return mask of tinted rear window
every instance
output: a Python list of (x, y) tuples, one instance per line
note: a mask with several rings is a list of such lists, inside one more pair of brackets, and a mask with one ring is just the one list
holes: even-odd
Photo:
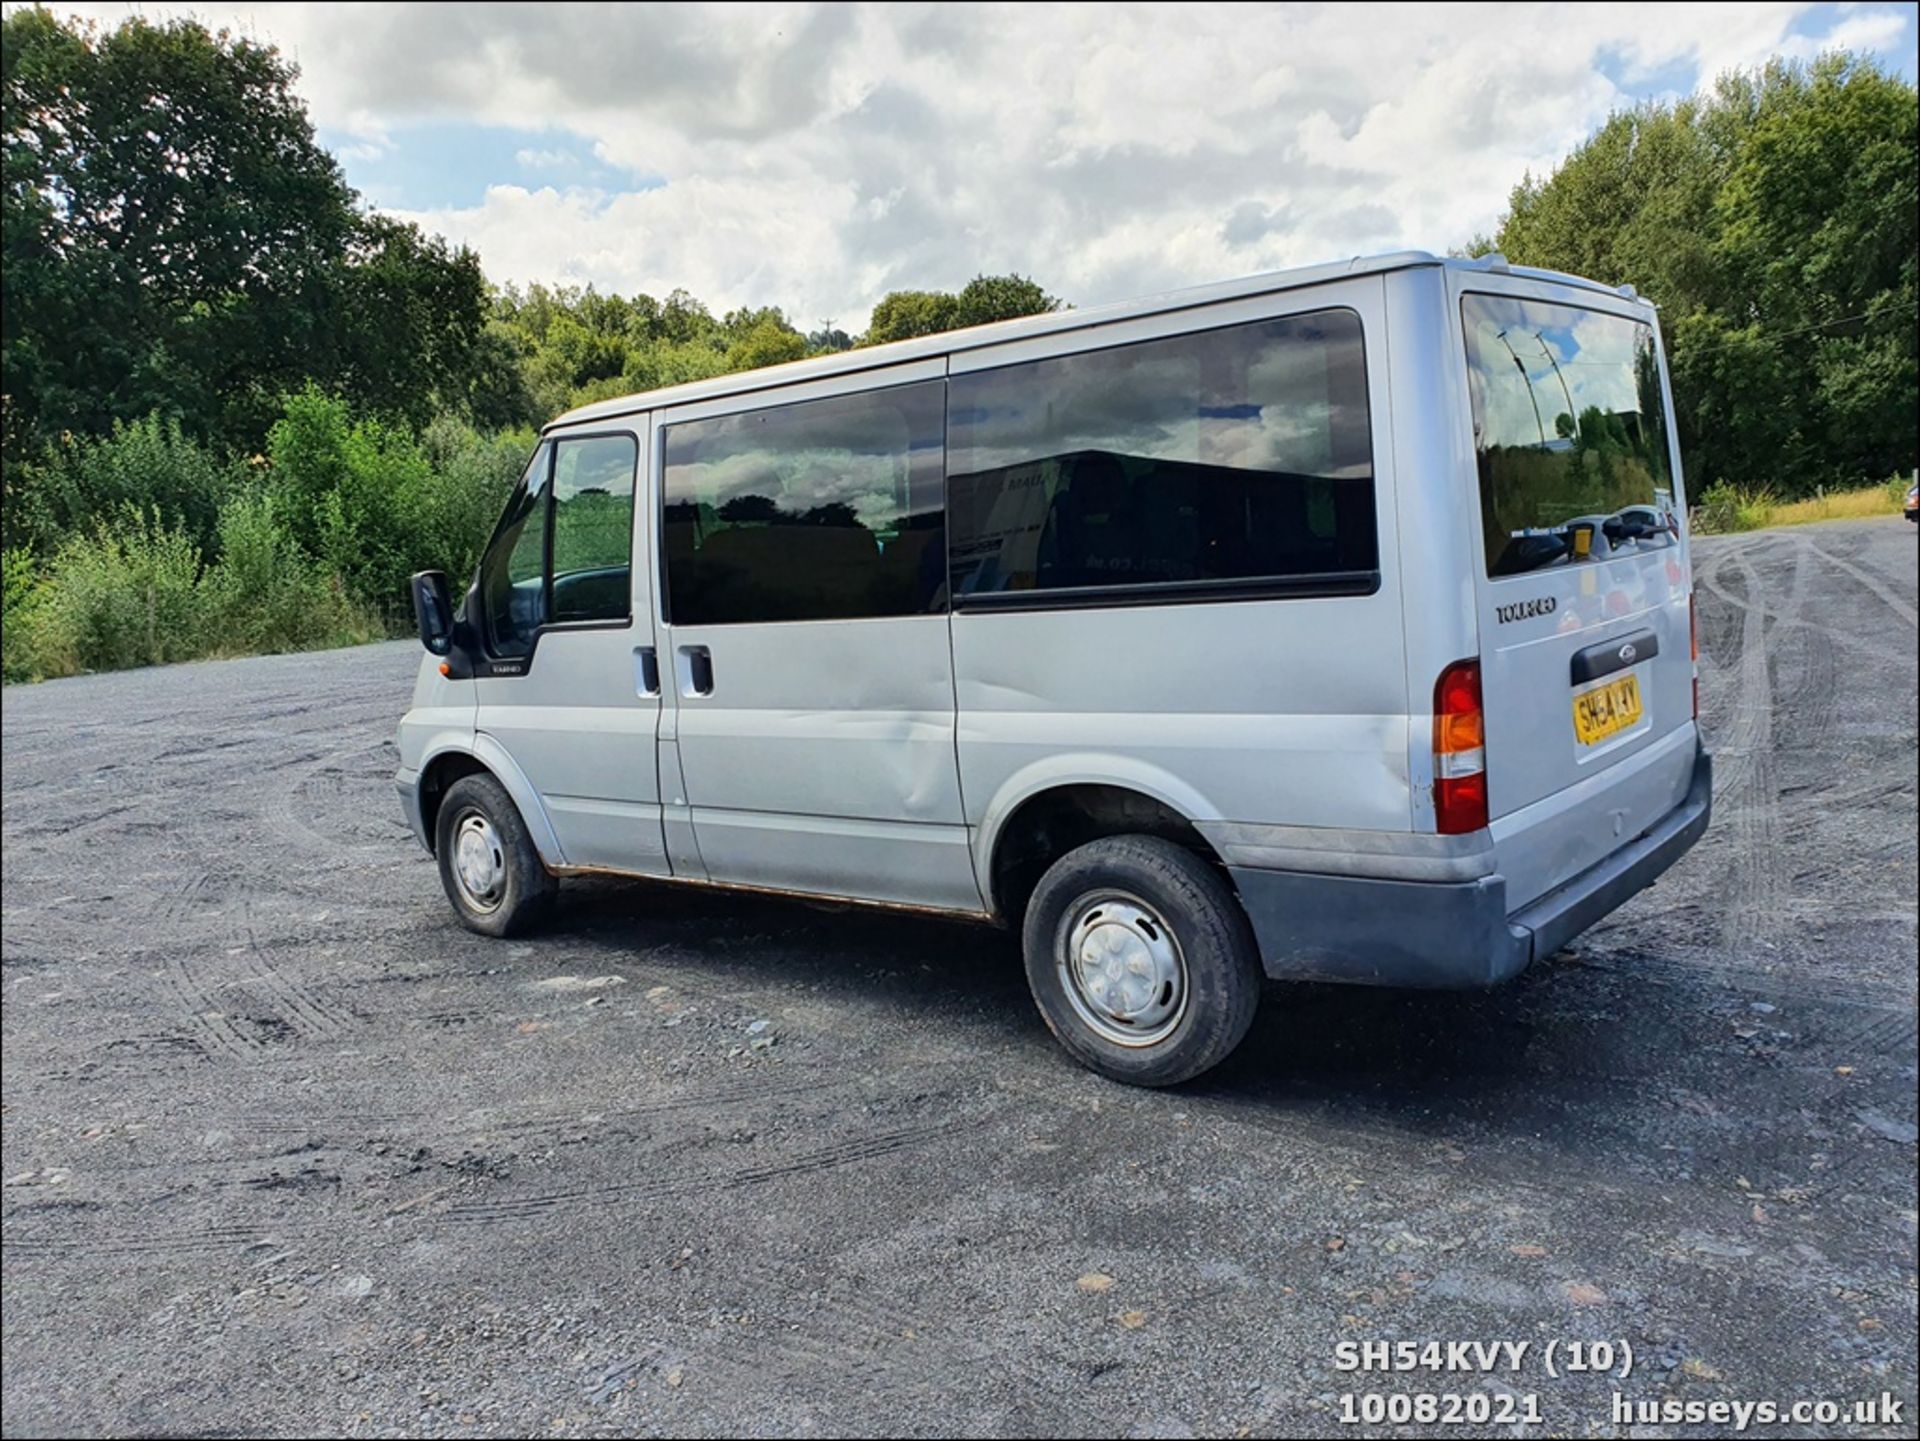
[(1488, 572), (1497, 577), (1675, 543), (1677, 527), (1658, 354), (1649, 324), (1577, 307), (1486, 295), (1467, 295), (1462, 307)]
[(955, 602), (1027, 592), (1229, 586), (1370, 573), (1378, 565), (1370, 432), (1360, 321), (1351, 311), (1335, 310), (1161, 339), (957, 376), (950, 381), (947, 439), (952, 588)]

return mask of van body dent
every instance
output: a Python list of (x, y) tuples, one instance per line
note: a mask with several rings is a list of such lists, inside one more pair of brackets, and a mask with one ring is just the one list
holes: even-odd
[(1489, 986), (1551, 953), (1672, 866), (1708, 824), (1711, 768), (1699, 736), (1685, 496), (1655, 309), (1629, 291), (1505, 264), (1403, 252), (874, 347), (586, 406), (549, 425), (457, 610), (441, 576), (416, 577), (415, 600), (428, 650), (400, 736), (399, 797), (464, 923), (497, 935), (529, 925), (566, 874), (599, 871), (955, 912), (1021, 927), (1036, 1001), (1078, 1059), (1122, 1080), (1164, 1085), (1216, 1064), (1246, 1032), (1263, 976), (1429, 987)]

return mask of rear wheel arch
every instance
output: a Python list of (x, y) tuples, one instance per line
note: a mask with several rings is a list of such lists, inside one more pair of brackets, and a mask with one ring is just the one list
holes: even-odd
[(1028, 901), (1043, 875), (1057, 860), (1091, 841), (1122, 835), (1147, 835), (1174, 842), (1225, 874), (1224, 862), (1185, 809), (1161, 795), (1131, 785), (1105, 781), (1076, 781), (1050, 785), (1031, 792), (1010, 806), (989, 837), (983, 885), (994, 918), (1016, 927), (1021, 925)]

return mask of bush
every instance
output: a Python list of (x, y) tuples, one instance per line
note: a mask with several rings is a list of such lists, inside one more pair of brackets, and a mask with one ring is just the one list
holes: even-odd
[(345, 583), (351, 596), (396, 625), (411, 611), (407, 580), (421, 565), (422, 541), (417, 520), (434, 477), (424, 454), (408, 431), (379, 421), (362, 421), (351, 427), (346, 450), (346, 473), (338, 489), (327, 497), (322, 509), (319, 555)]
[(506, 494), (534, 446), (532, 431), (511, 431), (483, 438), (458, 419), (437, 419), (417, 441), (407, 431), (377, 420), (354, 420), (345, 403), (311, 388), (287, 400), (285, 414), (269, 434), (273, 489), (282, 523), (303, 552), (320, 560), (343, 581), (353, 602), (398, 627), (409, 615), (408, 578), (418, 569), (443, 569), (458, 583), (471, 575)]
[(267, 447), (272, 484), (281, 501), (280, 511), (296, 542), (311, 556), (322, 553), (322, 516), (327, 497), (337, 492), (347, 477), (351, 420), (346, 403), (311, 386), (285, 399), (282, 418), (270, 428)]
[(106, 439), (72, 441), (54, 450), (52, 463), (43, 477), (36, 506), (40, 523), (50, 537), (92, 531), (101, 521), (116, 521), (130, 507), (144, 514), (158, 514), (167, 524), (180, 526), (202, 547), (212, 543), (221, 503), (233, 487), (238, 468), (210, 453), (180, 429), (179, 421), (155, 414), (130, 423), (118, 423)]
[(30, 679), (35, 675), (34, 656), (38, 638), (37, 632), (46, 597), (44, 580), (33, 554), (24, 547), (8, 547), (0, 558), (0, 586), (4, 592), (4, 606), (0, 613), (0, 678), (9, 683)]
[(185, 529), (168, 525), (159, 512), (127, 507), (115, 518), (99, 521), (91, 532), (68, 539), (55, 554), (48, 571), (45, 594), (29, 629), (31, 648), (27, 661), (34, 673), (53, 676), (190, 659), (201, 652), (203, 621), (200, 592), (201, 564), (199, 549)]
[(420, 442), (433, 474), (408, 520), (416, 536), (414, 569), (442, 569), (456, 593), (470, 580), (512, 486), (526, 466), (539, 437), (530, 427), (483, 436), (455, 417), (443, 416), (428, 426)]
[(1776, 505), (1774, 496), (1764, 489), (1736, 485), (1726, 481), (1719, 481), (1702, 493), (1692, 516), (1691, 529), (1696, 534), (1726, 534), (1763, 528), (1771, 523)]
[(220, 560), (203, 578), (201, 587), (209, 643), (218, 650), (262, 653), (355, 644), (380, 635), (378, 620), (351, 602), (338, 579), (302, 550), (294, 539), (275, 494), (265, 489), (232, 497), (221, 512), (218, 528)]

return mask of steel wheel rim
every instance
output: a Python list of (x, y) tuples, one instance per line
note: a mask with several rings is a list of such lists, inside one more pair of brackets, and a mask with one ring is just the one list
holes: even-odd
[(507, 869), (503, 845), (491, 821), (478, 810), (468, 810), (457, 819), (453, 834), (452, 872), (466, 901), (477, 911), (487, 912), (497, 909), (505, 897)]
[(1063, 992), (1081, 1022), (1104, 1039), (1126, 1047), (1147, 1047), (1165, 1040), (1183, 1020), (1190, 990), (1184, 955), (1170, 927), (1152, 906), (1127, 892), (1107, 891), (1084, 897), (1073, 906), (1063, 920), (1056, 943), (1056, 968)]

